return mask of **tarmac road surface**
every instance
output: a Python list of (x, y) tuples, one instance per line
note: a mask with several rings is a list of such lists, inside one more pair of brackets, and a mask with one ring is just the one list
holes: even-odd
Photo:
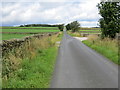
[(118, 88), (118, 66), (107, 59), (93, 50), (88, 47), (81, 42), (81, 41), (74, 38), (70, 36), (65, 32), (64, 31), (64, 35), (62, 40), (60, 46), (58, 54), (57, 62), (56, 63), (54, 72), (53, 77), (51, 83), (51, 88)]

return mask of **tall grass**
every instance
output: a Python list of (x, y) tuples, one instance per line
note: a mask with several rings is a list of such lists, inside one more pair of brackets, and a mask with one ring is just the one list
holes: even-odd
[[(60, 38), (58, 34), (50, 37), (46, 36), (46, 37), (40, 39), (34, 38), (31, 39), (31, 41), (26, 42), (24, 45), (18, 48), (13, 49), (12, 51), (6, 54), (5, 55), (3, 58), (3, 71), (2, 73), (3, 87), (10, 87), (14, 88), (17, 87), (36, 87), (36, 88), (39, 87), (39, 88), (48, 87), (49, 85), (48, 83), (50, 79), (54, 64), (57, 50), (56, 46), (55, 48), (56, 41), (60, 40)], [(24, 81), (24, 78), (28, 78), (26, 79)], [(36, 78), (33, 77), (35, 76)], [(38, 79), (39, 81), (36, 80)], [(31, 78), (33, 79), (30, 79)], [(28, 80), (29, 79), (31, 80)], [(32, 85), (33, 84), (35, 85)]]
[(93, 35), (95, 36), (92, 35), (88, 37), (88, 40), (82, 42), (85, 44), (93, 49), (94, 49), (98, 52), (102, 54), (112, 61), (117, 64), (120, 64), (118, 61), (118, 40), (116, 39), (104, 38), (106, 39), (101, 39), (97, 36)]

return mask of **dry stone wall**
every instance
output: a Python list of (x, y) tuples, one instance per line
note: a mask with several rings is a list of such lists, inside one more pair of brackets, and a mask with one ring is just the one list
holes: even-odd
[(4, 53), (8, 52), (14, 48), (22, 46), (24, 43), (29, 41), (33, 38), (38, 38), (39, 39), (43, 37), (50, 36), (58, 33), (47, 33), (45, 34), (38, 34), (30, 36), (27, 36), (21, 39), (15, 39), (7, 40), (3, 40), (1, 44), (0, 45), (1, 49), (2, 47), (2, 55), (4, 55)]

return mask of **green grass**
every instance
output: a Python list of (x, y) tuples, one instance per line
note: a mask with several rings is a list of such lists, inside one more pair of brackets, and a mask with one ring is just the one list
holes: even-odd
[(35, 33), (44, 32), (59, 32), (59, 30), (52, 30), (44, 29), (40, 30), (38, 29), (34, 29), (30, 28), (32, 29), (2, 29), (2, 32), (31, 32)]
[[(6, 40), (14, 38), (20, 38), (31, 35), (30, 33), (42, 33), (55, 32), (59, 32), (59, 31), (58, 27), (2, 27), (2, 29), (0, 29), (1, 32), (3, 32), (2, 35), (2, 40)], [(29, 33), (27, 34), (19, 34), (21, 33)], [(11, 34), (13, 33), (19, 33), (17, 34)]]
[(3, 80), (3, 88), (49, 88), (49, 85), (53, 71), (54, 66), (56, 57), (57, 49), (56, 47), (51, 47), (53, 48), (50, 48), (42, 50), (38, 50), (38, 53), (37, 57), (36, 57), (31, 60), (27, 59), (27, 58), (23, 60), (22, 64), (21, 65), (21, 69), (17, 70), (13, 76), (6, 81), (7, 80)]
[(101, 29), (99, 28), (80, 28), (79, 32), (82, 33), (88, 33), (92, 34), (101, 33)]
[(79, 30), (80, 33), (88, 33), (92, 34), (101, 33), (101, 31), (99, 30)]
[(22, 38), (26, 36), (30, 36), (32, 34), (2, 34), (2, 40), (7, 40), (15, 38), (17, 39)]
[(117, 41), (115, 40), (108, 40), (110, 39), (105, 40), (101, 40), (97, 39), (99, 40), (93, 40), (95, 41), (90, 40), (86, 40), (82, 42), (91, 48), (102, 54), (104, 56), (111, 60), (113, 62), (117, 64), (120, 64), (120, 62), (118, 62), (118, 48)]

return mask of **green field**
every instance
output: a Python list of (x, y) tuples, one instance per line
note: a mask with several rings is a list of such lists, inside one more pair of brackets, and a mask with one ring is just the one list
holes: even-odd
[(92, 34), (101, 33), (101, 29), (99, 28), (80, 28), (79, 32), (82, 33), (88, 33)]
[(2, 32), (31, 32), (35, 33), (44, 32), (59, 32), (59, 29), (56, 27), (2, 27), (2, 29), (0, 29)]
[(37, 29), (2, 29), (2, 32), (28, 32), (33, 33), (46, 32), (59, 32), (59, 30), (54, 30), (42, 29), (43, 30), (39, 29), (41, 30)]
[(78, 30), (81, 31), (101, 31), (99, 30)]
[(87, 28), (81, 27), (80, 30), (100, 30), (102, 28)]
[(27, 36), (29, 36), (35, 33), (41, 33), (54, 32), (59, 32), (59, 31), (58, 27), (0, 27), (3, 29), (0, 29), (0, 30), (2, 34), (2, 40), (7, 40), (15, 38), (21, 38)]
[(81, 33), (88, 33), (92, 34), (101, 33), (101, 28), (80, 28), (79, 31)]
[(2, 40), (7, 40), (11, 39), (16, 38), (16, 39), (25, 37), (26, 36), (30, 36), (32, 34), (2, 34)]

